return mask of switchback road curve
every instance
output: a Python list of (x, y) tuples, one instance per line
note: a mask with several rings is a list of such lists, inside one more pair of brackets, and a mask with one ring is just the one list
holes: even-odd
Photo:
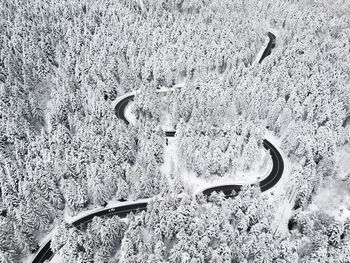
[(129, 122), (125, 116), (125, 111), (126, 107), (131, 100), (133, 100), (133, 99), (135, 95), (130, 95), (126, 97), (119, 101), (115, 107), (115, 113), (118, 118), (123, 120), (126, 124), (129, 124)]
[[(264, 149), (270, 150), (271, 158), (272, 156), (273, 167), (270, 173), (266, 178), (259, 182), (259, 187), (262, 192), (266, 191), (273, 187), (281, 178), (283, 174), (284, 168), (284, 164), (283, 159), (281, 155), (278, 151), (266, 138), (263, 142)], [(147, 210), (147, 202), (136, 203), (122, 206), (114, 208), (107, 208), (88, 215), (73, 222), (72, 225), (78, 227), (91, 221), (94, 217), (111, 216), (117, 215), (122, 218), (126, 217), (130, 212), (136, 213)], [(202, 192), (205, 196), (210, 196), (214, 192), (223, 192), (227, 198), (233, 196), (232, 191), (239, 192), (243, 185), (223, 185), (215, 187), (206, 189)], [(35, 263), (41, 263), (53, 257), (53, 253), (50, 246), (52, 240), (48, 240), (44, 246), (43, 245), (33, 261)], [(175, 135), (175, 131), (171, 133), (170, 137), (173, 137)]]
[[(135, 203), (113, 208), (107, 208), (87, 215), (71, 223), (74, 227), (78, 227), (91, 221), (94, 217), (111, 216), (117, 215), (122, 218), (126, 217), (131, 212), (135, 213), (147, 210), (147, 202), (136, 202)], [(281, 179), (284, 169), (284, 164), (282, 156), (278, 151), (269, 141), (265, 139), (263, 145), (265, 149), (270, 150), (273, 166), (272, 170), (266, 178), (259, 182), (260, 192), (264, 192), (275, 186), (277, 182)], [(53, 256), (53, 252), (51, 249), (51, 240), (47, 240), (40, 248), (32, 261), (34, 263), (42, 263), (47, 260), (50, 260)], [(242, 185), (224, 185), (206, 189), (202, 192), (205, 196), (209, 196), (214, 192), (223, 192), (226, 197), (231, 197), (233, 191), (238, 192), (242, 187)], [(129, 102), (132, 101), (135, 95), (129, 95), (117, 102), (117, 103), (114, 109), (116, 116), (127, 124), (129, 124), (129, 122), (125, 116), (125, 110)], [(259, 63), (266, 57), (271, 54), (271, 49), (275, 47), (275, 35), (268, 31), (269, 42), (263, 53)], [(165, 131), (165, 137), (175, 137), (175, 131)]]
[(276, 37), (273, 33), (269, 32), (268, 33), (269, 41), (267, 46), (264, 51), (259, 61), (259, 63), (261, 63), (263, 59), (267, 57), (267, 56), (271, 54), (271, 50), (276, 46)]
[[(283, 173), (284, 168), (284, 164), (283, 159), (281, 155), (278, 151), (273, 145), (272, 143), (265, 139), (263, 141), (263, 145), (266, 150), (270, 150), (270, 154), (272, 159), (273, 166), (272, 170), (268, 176), (263, 180), (258, 183), (262, 192), (266, 191), (273, 187), (280, 179)], [(203, 191), (203, 194), (208, 196), (214, 192), (222, 192), (226, 195), (231, 195), (232, 190), (239, 191), (243, 185), (223, 185), (225, 186), (220, 186), (207, 189)], [(121, 119), (126, 121), (127, 125), (129, 123), (125, 115), (125, 109), (127, 104), (133, 100), (134, 95), (130, 95), (122, 100), (116, 105), (115, 110), (116, 115)], [(175, 131), (164, 131), (166, 137), (174, 137), (176, 133)]]

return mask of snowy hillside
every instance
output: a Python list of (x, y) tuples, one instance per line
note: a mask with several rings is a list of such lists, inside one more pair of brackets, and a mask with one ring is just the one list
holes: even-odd
[(184, 262), (350, 262), (350, 15), (350, 4), (344, 0), (265, 0), (198, 0), (69, 0), (55, 1), (33, 0), (1, 0), (0, 5), (0, 262), (136, 262)]

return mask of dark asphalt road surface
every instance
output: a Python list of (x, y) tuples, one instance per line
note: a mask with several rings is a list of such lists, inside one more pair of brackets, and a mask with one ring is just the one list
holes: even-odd
[[(277, 184), (277, 182), (281, 179), (284, 169), (284, 164), (283, 159), (281, 155), (278, 151), (266, 138), (263, 142), (264, 149), (270, 150), (270, 154), (273, 162), (273, 167), (270, 173), (266, 178), (259, 182), (259, 186), (262, 193), (263, 192), (268, 190)], [(222, 185), (224, 186), (219, 186), (207, 189), (203, 191), (203, 194), (207, 196), (214, 192), (223, 192), (227, 196), (231, 196), (233, 190), (236, 192), (240, 191), (242, 185)]]
[(269, 32), (268, 31), (269, 42), (262, 55), (259, 61), (260, 64), (264, 58), (265, 59), (268, 55), (272, 54), (271, 53), (271, 51), (276, 45), (276, 37), (273, 33)]
[[(272, 158), (273, 166), (272, 170), (268, 176), (263, 180), (259, 184), (261, 191), (263, 192), (273, 187), (280, 179), (283, 173), (284, 168), (284, 164), (282, 156), (274, 146), (270, 142), (265, 139), (263, 145), (265, 149), (269, 150)], [(72, 225), (76, 227), (89, 222), (95, 217), (110, 216), (117, 215), (122, 218), (127, 216), (131, 212), (137, 213), (138, 212), (147, 210), (147, 202), (139, 203), (127, 205), (115, 208), (107, 208), (88, 215), (73, 222)], [(46, 260), (49, 260), (54, 256), (50, 246), (52, 240), (48, 240), (40, 249), (32, 262), (35, 263), (42, 263)], [(233, 190), (237, 192), (241, 189), (242, 185), (224, 185), (207, 189), (203, 191), (204, 195), (208, 196), (214, 192), (223, 192), (227, 197), (231, 197)], [(117, 117), (121, 119), (127, 124), (129, 124), (128, 120), (125, 117), (125, 109), (128, 103), (134, 99), (134, 95), (131, 95), (121, 100), (115, 107), (115, 113)], [(276, 38), (272, 33), (268, 32), (269, 42), (259, 62), (260, 63), (266, 57), (271, 54), (271, 49), (275, 47), (275, 40)], [(165, 137), (175, 137), (175, 131), (165, 131)]]
[[(72, 225), (76, 227), (78, 227), (83, 224), (85, 224), (91, 222), (94, 217), (110, 216), (117, 215), (121, 218), (125, 218), (130, 212), (137, 213), (143, 211), (145, 211), (147, 207), (147, 203), (145, 202), (139, 202), (141, 203), (137, 203), (123, 206), (116, 208), (107, 208), (88, 215), (73, 222)], [(51, 242), (51, 240), (50, 240), (46, 242), (46, 243), (41, 249), (32, 262), (34, 263), (39, 262), (41, 263), (45, 261), (45, 260), (49, 260), (53, 257), (53, 253), (50, 246)]]
[(131, 95), (126, 97), (119, 102), (118, 103), (115, 107), (115, 113), (117, 117), (121, 119), (127, 124), (129, 124), (129, 122), (126, 118), (124, 112), (125, 114), (126, 105), (127, 107), (128, 103), (134, 99), (134, 95)]

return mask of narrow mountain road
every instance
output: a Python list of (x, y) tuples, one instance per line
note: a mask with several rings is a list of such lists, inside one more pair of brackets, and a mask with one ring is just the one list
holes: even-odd
[(271, 54), (271, 50), (276, 46), (276, 37), (273, 33), (269, 32), (268, 33), (269, 41), (267, 46), (264, 51), (259, 61), (260, 64), (267, 56)]
[[(91, 221), (95, 217), (110, 216), (117, 215), (122, 218), (126, 217), (131, 212), (135, 213), (147, 210), (147, 202), (142, 202), (138, 203), (137, 200), (135, 203), (117, 207), (104, 209), (85, 216), (73, 222), (72, 225), (78, 227)], [(278, 151), (266, 138), (263, 142), (264, 149), (270, 150), (271, 159), (272, 157), (273, 166), (272, 170), (266, 178), (258, 183), (262, 192), (266, 191), (275, 186), (282, 176), (284, 169), (284, 164), (282, 156)], [(47, 260), (50, 260), (53, 256), (53, 252), (51, 249), (51, 240), (49, 240), (39, 249), (32, 262), (35, 263), (42, 263)], [(232, 191), (238, 192), (242, 187), (242, 185), (224, 185), (205, 189), (202, 193), (207, 196), (209, 196), (214, 192), (223, 192), (228, 197), (233, 196)], [(129, 102), (133, 100), (135, 95), (130, 95), (120, 100), (114, 108), (116, 116), (121, 119), (127, 124), (129, 124), (129, 122), (125, 116), (125, 110)], [(271, 54), (271, 49), (275, 47), (275, 41), (276, 37), (272, 33), (268, 32), (269, 42), (259, 62), (260, 63), (267, 56)], [(165, 131), (165, 137), (174, 137), (176, 133), (175, 131)]]
[(125, 111), (126, 107), (131, 100), (133, 100), (134, 96), (135, 95), (131, 95), (124, 98), (120, 101), (117, 104), (115, 108), (115, 113), (117, 117), (121, 119), (127, 124), (129, 124), (129, 122), (125, 116)]

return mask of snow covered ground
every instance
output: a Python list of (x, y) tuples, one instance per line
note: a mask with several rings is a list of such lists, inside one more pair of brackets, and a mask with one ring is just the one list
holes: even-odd
[(177, 142), (176, 138), (168, 138), (168, 145), (165, 147), (164, 152), (164, 162), (160, 169), (163, 173), (166, 177), (167, 176), (169, 182), (171, 181), (170, 174), (174, 173), (174, 170), (178, 162), (177, 153), (177, 146), (176, 142)]
[(348, 218), (350, 218), (350, 187), (342, 181), (329, 180), (331, 181), (326, 182), (324, 186), (320, 189), (319, 193), (315, 196), (313, 202), (309, 207), (309, 209), (314, 210), (320, 210), (339, 221), (344, 221)]
[[(259, 162), (255, 163), (249, 172), (238, 171), (235, 175), (227, 175), (222, 177), (216, 176), (209, 178), (200, 178), (193, 172), (186, 169), (182, 163), (180, 163), (177, 154), (177, 139), (176, 138), (168, 138), (168, 144), (165, 148), (164, 157), (164, 163), (160, 169), (170, 182), (172, 179), (170, 175), (177, 171), (181, 173), (181, 177), (185, 188), (185, 192), (191, 195), (194, 195), (208, 188), (225, 184), (251, 184), (263, 180), (270, 172), (272, 168), (272, 161), (269, 154), (266, 150), (262, 149), (262, 157)], [(288, 187), (290, 164), (279, 148), (285, 162), (285, 170), (281, 180), (275, 187), (267, 191), (267, 195), (270, 201), (280, 204), (276, 216), (276, 230), (284, 234), (287, 230), (288, 221), (292, 214), (292, 210), (296, 191), (295, 192), (294, 186)], [(123, 202), (111, 200), (106, 207), (99, 207), (84, 211), (75, 216), (71, 216), (66, 212), (63, 219), (68, 223), (72, 223), (77, 220), (90, 214), (103, 210), (122, 206), (136, 202), (132, 201)], [(163, 130), (171, 130), (173, 126), (170, 114), (163, 113)], [(125, 114), (130, 123), (135, 123), (136, 119), (132, 112), (133, 103), (130, 103), (126, 108)], [(277, 149), (280, 144), (280, 140), (267, 131), (265, 136)], [(56, 254), (50, 262), (62, 262), (59, 255)], [(52, 232), (41, 242), (42, 244), (52, 236)], [(139, 203), (147, 201), (151, 199), (144, 199), (135, 201)], [(127, 94), (120, 99), (130, 95), (131, 94)], [(29, 257), (26, 262), (31, 262)]]
[(173, 120), (172, 122), (171, 114), (167, 113), (164, 117), (163, 115), (164, 121), (162, 121), (162, 126), (161, 126), (164, 132), (165, 131), (173, 131), (175, 130)]
[(50, 263), (62, 263), (62, 259), (60, 255), (59, 255), (57, 252), (51, 260)]
[[(242, 172), (232, 177), (228, 176), (220, 177), (216, 176), (209, 179), (200, 178), (193, 172), (186, 170), (183, 164), (179, 163), (179, 160), (177, 156), (177, 137), (169, 139), (169, 145), (165, 147), (164, 163), (161, 168), (164, 174), (168, 175), (176, 169), (180, 170), (186, 193), (193, 195), (197, 194), (208, 188), (225, 184), (250, 184), (261, 180), (269, 174), (272, 168), (272, 161), (267, 152), (265, 150), (265, 156), (262, 160), (266, 160), (256, 164), (252, 170), (247, 173)], [(270, 202), (275, 206), (277, 211), (274, 222), (273, 228), (277, 234), (282, 237), (288, 234), (288, 222), (293, 213), (294, 201), (295, 200), (297, 191), (296, 186), (290, 176), (293, 165), (289, 160), (283, 153), (279, 146), (281, 143), (280, 139), (269, 132), (265, 132), (265, 138), (268, 140), (276, 147), (283, 157), (284, 163), (284, 170), (282, 178), (275, 186), (264, 193)]]
[(125, 118), (130, 122), (128, 123), (135, 124), (136, 122), (136, 116), (132, 113), (134, 105), (134, 103), (132, 102), (128, 104), (125, 109)]
[[(227, 175), (222, 177), (216, 176), (209, 178), (201, 178), (195, 173), (186, 169), (183, 164), (179, 161), (177, 154), (177, 139), (176, 138), (169, 138), (168, 146), (166, 146), (164, 156), (164, 163), (161, 168), (164, 174), (168, 175), (176, 170), (180, 172), (185, 189), (188, 194), (196, 194), (208, 188), (225, 184), (251, 184), (263, 180), (270, 172), (272, 168), (272, 161), (268, 152), (263, 150), (263, 156), (260, 161), (253, 165), (253, 169), (247, 172), (239, 171), (234, 175)], [(278, 192), (283, 190), (279, 182), (275, 187), (267, 192), (275, 192), (272, 194), (283, 194)], [(267, 135), (268, 138), (277, 148), (280, 143), (278, 139), (271, 135)], [(289, 172), (288, 165), (285, 171)], [(283, 180), (286, 173), (285, 172), (281, 180)], [(281, 188), (277, 190), (276, 188)]]
[(312, 211), (321, 210), (330, 216), (335, 218), (336, 220), (343, 221), (350, 217), (350, 186), (342, 180), (350, 177), (350, 145), (348, 144), (338, 151), (336, 155), (337, 169), (336, 167), (337, 176), (335, 179), (331, 179), (327, 180), (314, 198), (312, 203), (309, 207)]
[(268, 152), (262, 149), (262, 156), (263, 156), (259, 162), (256, 162), (250, 170), (245, 172), (243, 171), (238, 171), (234, 174), (227, 174), (221, 177), (219, 176), (213, 176), (209, 178), (204, 178), (198, 177), (195, 173), (184, 168), (182, 174), (182, 178), (187, 189), (191, 192), (195, 194), (201, 192), (206, 189), (212, 187), (229, 184), (237, 184), (241, 185), (252, 184), (257, 183), (267, 177), (271, 171), (272, 167), (272, 161), (270, 157)]
[(174, 85), (174, 86), (170, 88), (166, 87), (162, 87), (155, 92), (161, 93), (164, 93), (169, 92), (176, 89), (180, 88), (184, 88), (186, 85), (186, 83), (184, 82), (180, 82), (182, 83), (178, 83)]
[(336, 155), (337, 169), (337, 173), (339, 178), (344, 179), (347, 177), (350, 177), (350, 144), (347, 144), (347, 145), (343, 147), (338, 151)]
[(282, 237), (288, 234), (288, 222), (293, 213), (294, 201), (295, 200), (297, 191), (296, 186), (291, 177), (290, 177), (293, 165), (294, 165), (287, 157), (283, 152), (280, 147), (281, 141), (278, 137), (274, 136), (271, 132), (267, 131), (265, 134), (265, 138), (271, 142), (275, 146), (282, 156), (284, 163), (284, 171), (282, 177), (276, 185), (272, 188), (266, 191), (267, 196), (270, 201), (276, 208), (276, 213), (273, 224), (273, 228), (276, 234)]

